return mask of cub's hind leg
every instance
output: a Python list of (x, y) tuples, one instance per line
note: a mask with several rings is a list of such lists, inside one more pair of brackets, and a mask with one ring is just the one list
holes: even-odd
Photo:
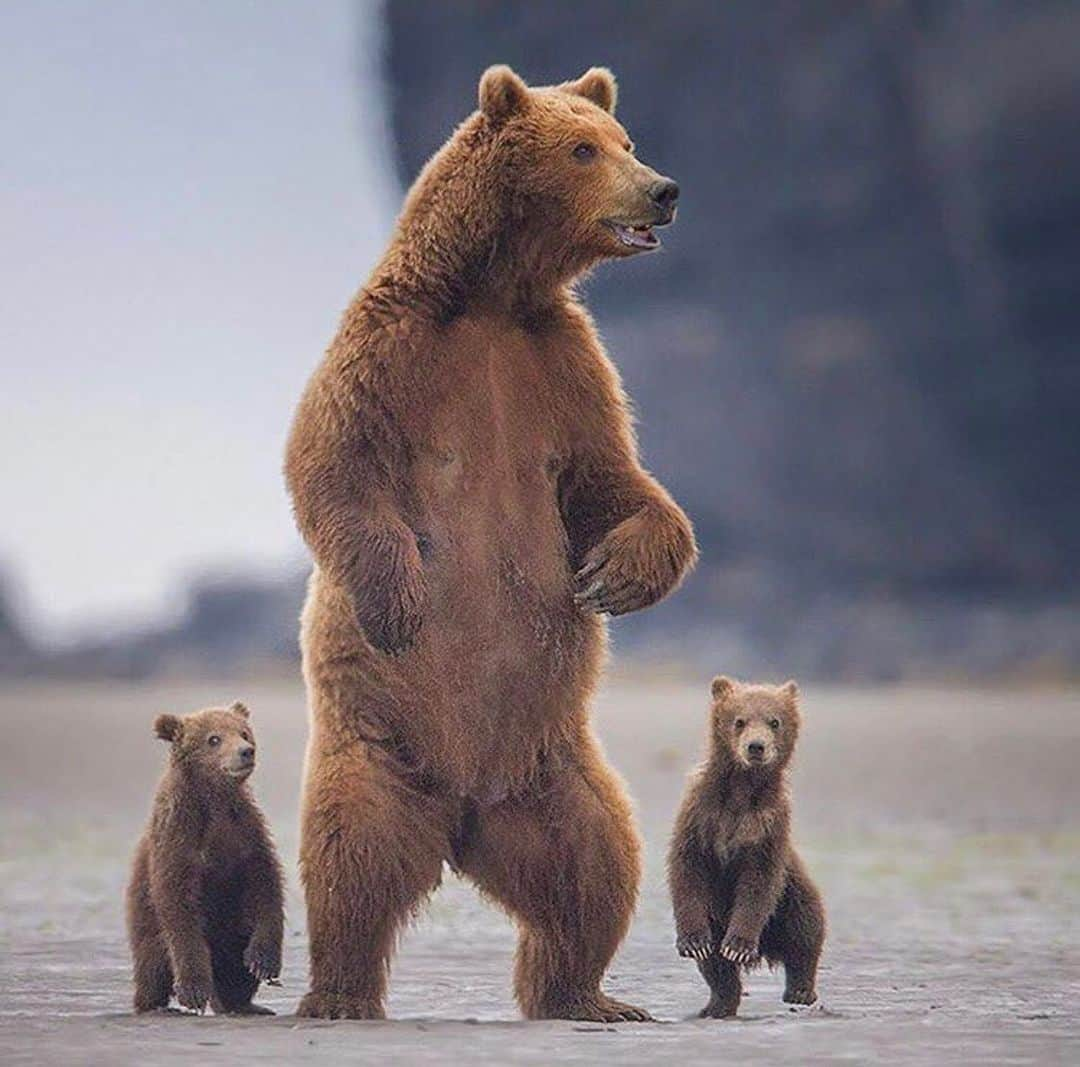
[(709, 1002), (698, 1014), (703, 1018), (730, 1018), (737, 1014), (742, 992), (741, 980), (738, 966), (716, 953), (698, 961), (698, 969), (710, 987), (711, 994)]
[(147, 850), (144, 842), (139, 846), (126, 899), (128, 936), (133, 959), (133, 975), (134, 985), (133, 1006), (137, 1014), (167, 1008), (172, 994), (174, 978), (169, 957), (150, 898)]
[(785, 989), (782, 999), (788, 1003), (809, 1005), (817, 1001), (816, 976), (826, 928), (824, 907), (819, 891), (797, 856), (791, 860), (786, 885), (776, 910), (766, 925), (761, 938), (761, 953), (771, 963), (783, 963), (785, 970)]

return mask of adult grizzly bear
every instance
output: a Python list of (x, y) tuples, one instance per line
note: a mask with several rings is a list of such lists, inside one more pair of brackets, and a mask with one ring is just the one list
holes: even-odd
[(309, 918), (312, 985), (298, 1012), (317, 1017), (381, 1018), (394, 938), (451, 864), (509, 911), (521, 928), (514, 989), (527, 1017), (615, 1021), (648, 1016), (601, 993), (599, 982), (629, 923), (639, 879), (639, 842), (622, 785), (606, 764), (589, 724), (589, 704), (606, 646), (601, 616), (650, 606), (676, 586), (696, 555), (691, 523), (641, 465), (618, 378), (569, 283), (597, 262), (657, 246), (652, 228), (672, 221), (678, 186), (638, 161), (613, 112), (617, 87), (610, 72), (595, 67), (574, 83), (530, 89), (508, 67), (492, 67), (479, 82), (479, 106), (424, 169), (409, 194), (388, 251), (354, 302), (300, 402), (287, 450), (286, 472), (299, 526), (315, 558), (301, 635), (311, 717), (302, 818), (301, 866)]

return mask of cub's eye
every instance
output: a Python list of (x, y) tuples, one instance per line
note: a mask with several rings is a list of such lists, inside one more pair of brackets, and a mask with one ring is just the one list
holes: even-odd
[(572, 152), (572, 154), (576, 160), (583, 163), (591, 161), (596, 156), (596, 148), (591, 144), (583, 142), (576, 145)]
[(772, 730), (777, 730), (780, 726), (780, 722), (778, 718), (774, 718), (769, 721), (769, 725)]
[(241, 732), (242, 739), (249, 743), (251, 742), (251, 737), (249, 732), (245, 730)]
[(737, 718), (734, 723), (735, 729), (737, 730), (741, 730), (746, 726), (745, 720), (741, 718)]
[(217, 735), (210, 735), (207, 740), (208, 745), (212, 747), (218, 746), (221, 742), (221, 738)]

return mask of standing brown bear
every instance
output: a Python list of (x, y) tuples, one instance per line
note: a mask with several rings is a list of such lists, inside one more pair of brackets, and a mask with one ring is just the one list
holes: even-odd
[(171, 744), (170, 761), (155, 795), (150, 822), (137, 847), (127, 894), (127, 925), (134, 966), (134, 1006), (137, 1013), (166, 1007), (174, 990), (180, 1005), (201, 1012), (210, 1004), (216, 1014), (274, 1014), (270, 1009), (251, 1003), (260, 981), (280, 974), (283, 930), (283, 900), (281, 871), (267, 826), (246, 784), (255, 766), (255, 743), (246, 706), (238, 702), (227, 708), (212, 708), (180, 718), (161, 714), (154, 723), (157, 735)]
[(642, 468), (618, 377), (570, 283), (594, 264), (659, 246), (653, 228), (673, 220), (678, 186), (637, 160), (627, 133), (613, 116), (617, 88), (610, 72), (599, 68), (557, 87), (529, 88), (508, 67), (492, 67), (479, 82), (479, 106), (424, 169), (409, 194), (388, 250), (351, 307), (298, 407), (285, 468), (299, 526), (315, 558), (301, 635), (311, 719), (302, 818), (301, 862), (310, 929), (311, 986), (299, 1014), (319, 1017), (382, 1018), (389, 961), (400, 928), (439, 883), (444, 861), (469, 877), (519, 922), (515, 991), (526, 1016), (616, 1021), (648, 1015), (601, 992), (601, 976), (628, 928), (639, 881), (639, 841), (622, 784), (607, 765), (589, 724), (589, 705), (606, 647), (603, 616), (647, 608), (674, 589), (696, 556), (691, 524), (662, 487)]
[(793, 681), (782, 686), (742, 685), (722, 676), (713, 680), (708, 759), (692, 779), (676, 821), (669, 852), (668, 867), (679, 954), (696, 959), (712, 995), (701, 1016), (717, 1018), (735, 1016), (741, 995), (740, 967), (754, 966), (761, 958), (785, 965), (785, 1003), (814, 1004), (817, 966), (825, 934), (825, 915), (820, 895), (790, 841), (790, 803), (786, 773), (799, 731), (798, 689)]

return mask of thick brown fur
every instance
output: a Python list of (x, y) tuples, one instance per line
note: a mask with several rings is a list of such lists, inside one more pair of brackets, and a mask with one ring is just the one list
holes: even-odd
[(601, 68), (563, 86), (532, 90), (504, 66), (484, 73), (480, 106), (424, 169), (409, 193), (388, 251), (351, 307), (299, 405), (287, 450), (286, 472), (299, 526), (316, 559), (300, 635), (312, 715), (302, 816), (301, 864), (311, 933), (311, 990), (299, 1010), (310, 1017), (381, 1017), (395, 936), (452, 863), (516, 918), (522, 928), (514, 988), (526, 1016), (616, 1020), (645, 1014), (607, 999), (598, 982), (629, 924), (639, 877), (639, 843), (623, 787), (606, 765), (589, 726), (588, 707), (605, 651), (602, 615), (646, 608), (674, 589), (696, 556), (691, 524), (662, 487), (641, 467), (620, 381), (570, 283), (601, 259), (632, 254), (607, 223), (663, 223), (673, 212), (656, 207), (657, 174), (636, 160), (614, 115), (615, 83)]
[(700, 1015), (717, 1018), (735, 1016), (741, 995), (740, 968), (753, 966), (762, 958), (786, 969), (785, 1003), (810, 1004), (816, 1000), (816, 971), (825, 933), (825, 914), (820, 894), (790, 841), (790, 804), (786, 770), (796, 743), (800, 722), (797, 687), (791, 681), (783, 686), (743, 685), (721, 676), (713, 680), (709, 756), (691, 780), (676, 821), (667, 859), (679, 955), (696, 959), (712, 995)]
[(272, 1014), (269, 1009), (251, 1003), (260, 981), (277, 978), (281, 967), (283, 920), (282, 875), (268, 828), (246, 782), (254, 767), (255, 745), (246, 707), (237, 702), (228, 708), (213, 708), (186, 716), (160, 715), (155, 723), (156, 735), (171, 743), (170, 759), (157, 790), (149, 823), (137, 846), (127, 893), (127, 927), (134, 964), (134, 1006), (136, 1013), (166, 1008), (174, 992), (181, 1006), (201, 1012), (210, 1004), (215, 1013)]

